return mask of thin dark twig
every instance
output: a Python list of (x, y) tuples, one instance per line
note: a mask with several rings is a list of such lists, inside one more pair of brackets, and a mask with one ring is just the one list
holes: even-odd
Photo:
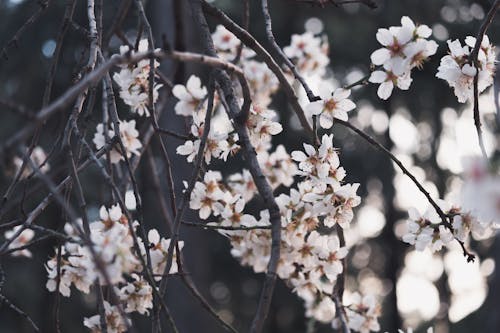
[(7, 42), (0, 52), (0, 55), (6, 60), (8, 60), (8, 49), (13, 47), (17, 47), (20, 39), (22, 35), (30, 25), (34, 24), (42, 15), (48, 7), (50, 3), (50, 0), (44, 0), (42, 1), (38, 1), (39, 7), (37, 11), (30, 17), (28, 19), (16, 32), (14, 36)]
[[(249, 30), (250, 18), (250, 0), (244, 0), (243, 7), (243, 16), (242, 25), (244, 29), (248, 31)], [(232, 63), (236, 64), (239, 63), (240, 59), (241, 59), (242, 53), (244, 47), (244, 43), (240, 41), (240, 44), (239, 44), (237, 49), (235, 58), (233, 59)]]
[(474, 125), (475, 125), (478, 137), (479, 144), (483, 156), (487, 161), (488, 159), (487, 153), (484, 144), (482, 131), (481, 126), (482, 126), (480, 118), (478, 82), (479, 78), (479, 67), (478, 58), (479, 52), (481, 48), (482, 41), (497, 12), (500, 7), (500, 0), (496, 0), (490, 9), (478, 32), (475, 45), (470, 55), (470, 63), (474, 66), (476, 70), (476, 74), (473, 81), (473, 95), (474, 99), (473, 108)]
[[(167, 275), (170, 271), (172, 264), (175, 244), (177, 243), (179, 236), (179, 231), (183, 215), (188, 207), (188, 204), (199, 174), (204, 158), (204, 153), (207, 142), (210, 129), (214, 102), (214, 98), (215, 84), (212, 76), (210, 79), (208, 90), (208, 104), (205, 117), (203, 133), (200, 139), (200, 143), (197, 155), (194, 164), (191, 176), (187, 187), (183, 194), (172, 228), (172, 233), (168, 251), (166, 265), (163, 274)], [(166, 275), (162, 280), (160, 286), (160, 292), (163, 296), (166, 290), (168, 279)]]
[(239, 230), (243, 231), (254, 230), (259, 230), (272, 229), (272, 225), (266, 226), (248, 226), (250, 227), (242, 226), (226, 226), (209, 224), (199, 223), (195, 223), (186, 221), (182, 221), (182, 224), (193, 227), (197, 227), (205, 229), (222, 230)]
[(191, 140), (192, 138), (191, 136), (180, 134), (173, 131), (161, 128), (157, 127), (159, 128), (156, 128), (156, 131), (162, 134), (176, 138), (182, 140), (186, 141), (187, 140)]
[(310, 102), (318, 101), (322, 98), (315, 95), (302, 76), (298, 71), (296, 67), (292, 62), (286, 55), (277, 43), (274, 36), (272, 28), (272, 21), (268, 7), (268, 0), (261, 0), (261, 6), (265, 21), (267, 38), (272, 47), (276, 53), (286, 65), (292, 72), (294, 76), (300, 83), (304, 89)]
[(351, 4), (355, 4), (357, 3), (365, 5), (371, 9), (375, 9), (379, 7), (378, 6), (373, 0), (293, 0), (293, 1), (311, 4), (313, 5), (317, 5), (323, 7), (327, 4), (331, 4), (336, 7), (339, 7), (340, 5)]
[(31, 110), (24, 106), (25, 105), (18, 104), (14, 102), (0, 97), (0, 105), (4, 105), (7, 109), (12, 110), (17, 114), (22, 115), (22, 116), (27, 118), (28, 119), (32, 119), (35, 117), (35, 113)]
[(4, 295), (0, 294), (0, 305), (3, 304), (1, 303), (6, 304), (8, 308), (9, 308), (25, 319), (31, 326), (35, 332), (40, 332), (39, 328), (38, 327), (34, 322), (31, 317), (22, 310), (9, 301)]

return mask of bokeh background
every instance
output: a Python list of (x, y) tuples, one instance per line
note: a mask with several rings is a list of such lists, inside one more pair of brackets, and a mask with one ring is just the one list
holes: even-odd
[[(444, 81), (435, 78), (440, 58), (447, 53), (446, 40), (475, 35), (492, 1), (442, 0), (375, 0), (379, 8), (371, 10), (358, 4), (320, 8), (290, 0), (270, 0), (270, 7), (277, 43), (283, 47), (289, 44), (291, 34), (309, 31), (325, 34), (330, 44), (330, 81), (337, 86), (349, 84), (369, 73), (369, 56), (378, 46), (375, 35), (378, 28), (398, 25), (401, 16), (408, 15), (415, 21), (429, 25), (433, 30), (433, 37), (440, 45), (438, 52), (421, 70), (414, 72), (410, 91), (396, 90), (387, 102), (377, 99), (375, 84), (356, 88), (352, 96), (359, 107), (349, 116), (354, 123), (375, 137), (405, 162), (434, 197), (453, 199), (460, 190), (463, 157), (479, 154), (471, 105), (460, 105)], [(500, 263), (500, 248), (495, 235), (471, 244), (481, 260), (467, 264), (459, 249), (449, 249), (436, 254), (416, 252), (400, 241), (409, 207), (426, 208), (427, 202), (410, 181), (397, 170), (389, 160), (353, 134), (339, 127), (334, 127), (335, 143), (341, 153), (341, 161), (348, 173), (347, 182), (361, 182), (362, 205), (357, 208), (354, 225), (347, 233), (347, 244), (356, 244), (350, 249), (347, 289), (377, 294), (383, 308), (381, 323), (382, 331), (396, 332), (397, 328), (411, 326), (421, 332), (432, 324), (438, 333), (500, 332), (500, 276), (495, 269)], [(243, 331), (249, 326), (256, 308), (263, 277), (240, 265), (231, 257), (228, 240), (214, 232), (184, 226), (181, 232), (188, 269), (202, 292), (224, 318)], [(27, 28), (15, 47), (8, 47), (7, 58), (0, 58), (0, 98), (17, 102), (35, 111), (40, 108), (49, 67), (66, 2), (53, 0), (37, 22)], [(46, 290), (45, 261), (54, 254), (54, 243), (49, 240), (35, 246), (33, 259), (0, 258), (6, 280), (1, 292), (14, 304), (28, 313), (45, 333), (54, 331), (55, 296)], [(177, 50), (200, 51), (197, 28), (193, 25), (187, 0), (148, 0), (146, 8), (158, 42), (163, 34)], [(86, 2), (78, 0), (74, 18), (75, 23), (66, 36), (52, 96), (52, 100), (61, 94), (74, 80), (86, 56), (86, 40), (77, 26), (87, 27)], [(167, 299), (180, 332), (220, 332), (219, 328), (175, 277), (169, 288)], [(308, 324), (301, 301), (280, 281), (277, 285), (265, 332), (304, 333)], [(36, 0), (0, 0), (0, 47), (4, 47), (17, 30), (39, 7)], [(96, 313), (94, 296), (73, 292), (71, 298), (60, 298), (61, 324), (64, 332), (85, 332), (82, 319)], [(283, 94), (277, 93), (272, 106), (279, 114), (285, 130), (273, 140), (275, 144), (285, 144), (289, 152), (300, 148), (306, 138), (297, 126)], [(494, 161), (498, 156), (498, 129), (492, 87), (482, 95), (480, 101), (487, 149)], [(146, 163), (138, 171), (144, 199), (145, 222), (165, 233)], [(99, 206), (110, 198), (97, 170), (90, 169), (82, 174), (91, 216), (96, 217)], [(0, 103), (0, 140), (4, 140), (26, 123), (26, 119), (5, 105)], [(191, 73), (208, 78), (202, 68), (165, 61), (160, 68), (174, 83), (184, 83)], [(24, 319), (0, 303), (0, 332), (31, 332)], [(174, 177), (178, 189), (191, 171), (183, 158), (175, 156), (175, 148), (180, 142), (173, 139), (166, 142), (174, 162)], [(184, 132), (187, 125), (172, 112), (175, 99), (164, 92), (167, 103), (161, 122), (163, 127)], [(47, 151), (52, 148), (56, 131), (65, 123), (67, 114), (45, 123), (40, 143)], [(258, 1), (251, 1), (251, 32), (266, 46), (265, 29)], [(19, 187), (16, 196), (26, 188), (33, 195), (24, 203), (28, 212), (47, 192), (36, 180)], [(239, 23), (242, 18), (242, 0), (218, 0), (213, 2)], [(55, 228), (64, 217), (57, 205), (50, 205), (40, 218), (41, 225)], [(104, 5), (104, 29), (110, 26), (119, 4), (117, 0), (105, 0)], [(134, 36), (138, 25), (137, 11), (132, 7), (123, 25), (125, 33)], [(64, 160), (56, 156), (51, 162), (53, 177), (60, 177), (65, 170)], [(500, 40), (500, 18), (490, 26), (490, 39), (497, 44)], [(8, 172), (0, 172), (0, 189), (3, 194), (10, 181)], [(19, 214), (20, 207), (12, 206), (2, 223)], [(137, 317), (139, 331), (148, 330), (149, 320)], [(90, 130), (100, 120), (99, 112), (89, 118)], [(120, 44), (118, 38), (111, 38), (110, 52), (115, 52)], [(332, 332), (329, 326), (316, 325), (317, 332)], [(1, 156), (5, 171), (11, 156)], [(237, 170), (240, 164), (215, 167)], [(213, 30), (216, 23), (209, 20)]]

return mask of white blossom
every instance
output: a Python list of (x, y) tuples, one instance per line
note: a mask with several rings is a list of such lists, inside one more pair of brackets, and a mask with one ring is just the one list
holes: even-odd
[[(11, 230), (6, 231), (4, 234), (5, 240), (10, 240), (20, 231), (19, 235), (12, 240), (7, 249), (11, 250), (27, 245), (33, 238), (35, 234), (33, 230), (25, 228), (21, 225), (15, 227)], [(10, 254), (13, 256), (21, 256), (31, 258), (33, 253), (28, 249), (26, 248), (15, 251)]]
[(350, 90), (339, 88), (334, 91), (330, 96), (322, 96), (322, 100), (315, 101), (308, 105), (306, 109), (311, 115), (319, 115), (319, 122), (321, 127), (327, 129), (332, 128), (335, 118), (345, 121), (348, 121), (348, 112), (354, 109), (357, 106), (348, 98), (350, 94)]
[[(119, 120), (120, 137), (125, 149), (126, 156), (129, 158), (133, 155), (140, 155), (139, 149), (142, 148), (142, 144), (138, 137), (139, 137), (139, 133), (137, 129), (135, 120), (125, 121)], [(104, 125), (100, 122), (97, 126), (93, 141), (97, 149), (100, 149), (104, 147), (106, 143), (106, 137), (104, 131)], [(124, 159), (121, 152), (120, 145), (116, 144), (109, 154), (111, 163), (117, 163)], [(115, 134), (114, 130), (108, 130), (108, 139), (114, 138)]]
[(476, 41), (474, 37), (468, 36), (465, 40), (466, 45), (462, 46), (459, 40), (448, 40), (449, 54), (442, 58), (436, 76), (437, 77), (446, 81), (452, 87), (457, 98), (460, 103), (464, 103), (473, 97), (473, 89), (474, 77), (478, 75), (478, 93), (482, 92), (493, 83), (493, 77), (495, 69), (495, 48), (491, 45), (487, 36), (485, 35), (482, 41), (479, 51), (477, 61), (477, 65), (470, 63), (472, 59), (470, 57)]

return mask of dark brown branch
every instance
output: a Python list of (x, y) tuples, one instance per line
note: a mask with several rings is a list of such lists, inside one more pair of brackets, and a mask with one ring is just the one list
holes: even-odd
[[(270, 214), (270, 221), (272, 226), (271, 235), (272, 242), (271, 247), (271, 252), (264, 284), (256, 313), (251, 327), (250, 332), (255, 333), (261, 332), (263, 328), (265, 320), (268, 314), (277, 277), (277, 268), (280, 257), (281, 231), (281, 216), (279, 208), (274, 198), (273, 191), (266, 178), (263, 174), (257, 159), (255, 150), (250, 141), (246, 126), (235, 121), (234, 125), (239, 137), (242, 150), (246, 163), (259, 193), (263, 199), (264, 203)], [(216, 57), (217, 55), (211, 36), (210, 31), (201, 7), (202, 1), (198, 0), (190, 0), (193, 16), (200, 29), (203, 45), (207, 54)], [(229, 107), (226, 111), (230, 119), (235, 119), (240, 112), (236, 96), (234, 92), (230, 78), (227, 73), (217, 68), (214, 73), (218, 83), (224, 94), (225, 99)], [(206, 1), (202, 4), (206, 7)], [(237, 37), (244, 42), (243, 38)]]

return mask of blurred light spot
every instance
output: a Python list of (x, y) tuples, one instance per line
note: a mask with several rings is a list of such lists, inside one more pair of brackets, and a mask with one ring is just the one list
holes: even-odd
[(394, 233), (397, 238), (400, 239), (404, 236), (403, 235), (407, 233), (407, 229), (406, 220), (399, 220), (394, 224), (393, 231)]
[(26, 0), (8, 0), (7, 2), (7, 6), (9, 7), (13, 7), (18, 5), (24, 2)]
[(358, 211), (358, 217), (357, 219), (360, 235), (365, 238), (372, 238), (378, 236), (382, 230), (386, 223), (384, 214), (380, 210), (375, 207), (368, 205), (366, 205)]
[(43, 55), (47, 58), (51, 58), (53, 54), (56, 47), (56, 43), (54, 40), (50, 39), (50, 40), (45, 41), (42, 46), (42, 51)]
[(481, 20), (484, 18), (485, 14), (483, 8), (479, 5), (480, 4), (474, 3), (470, 6), (470, 12), (473, 17), (477, 20)]
[(353, 256), (352, 259), (352, 263), (355, 268), (360, 269), (364, 268), (368, 265), (371, 252), (371, 248), (369, 245), (365, 244), (362, 243), (357, 246)]
[(488, 258), (482, 261), (480, 268), (482, 275), (486, 277), (490, 275), (494, 272), (495, 268), (495, 262), (492, 258)]
[(437, 281), (442, 274), (444, 270), (443, 262), (439, 256), (432, 254), (430, 250), (424, 251), (412, 251), (407, 254), (405, 258), (405, 271), (413, 274), (419, 276), (424, 277), (432, 281)]
[(456, 10), (453, 8), (448, 6), (444, 6), (441, 10), (440, 13), (443, 20), (447, 22), (451, 23), (456, 21), (458, 15)]
[(386, 131), (389, 126), (389, 121), (388, 117), (386, 113), (382, 111), (375, 110), (373, 113), (371, 120), (371, 125), (374, 131), (378, 134), (382, 134)]
[(424, 320), (430, 320), (438, 313), (440, 305), (438, 291), (432, 282), (424, 278), (415, 276), (407, 273), (402, 275), (398, 281), (396, 290), (397, 296), (397, 301), (398, 309), (404, 314), (409, 314), (414, 313), (419, 315)]
[[(348, 84), (352, 84), (359, 81), (360, 80), (366, 75), (364, 72), (359, 69), (355, 68), (355, 69), (350, 70), (347, 74), (345, 78), (345, 82)], [(353, 88), (354, 89), (361, 88), (361, 85), (359, 85)]]
[(324, 26), (323, 22), (319, 19), (315, 17), (310, 17), (305, 23), (305, 30), (313, 34), (318, 34), (322, 32), (324, 28)]
[(455, 244), (453, 248), (445, 254), (445, 267), (448, 273), (448, 284), (452, 293), (452, 301), (449, 311), (450, 321), (456, 322), (462, 319), (480, 307), (486, 298), (487, 290), (486, 282), (480, 270), (479, 262), (467, 263), (463, 256), (462, 252), (459, 246)]
[(469, 22), (473, 20), (473, 17), (470, 11), (470, 8), (466, 6), (461, 6), (459, 10), (460, 19), (465, 22)]
[(221, 319), (230, 324), (233, 323), (234, 319), (234, 315), (233, 314), (230, 310), (225, 309), (220, 311), (219, 310), (218, 314), (221, 318)]
[(374, 110), (372, 106), (370, 105), (364, 104), (366, 105), (358, 106), (357, 120), (360, 126), (363, 128), (370, 126), (371, 122), (371, 120)]
[(448, 39), (449, 38), (449, 34), (447, 29), (444, 25), (437, 23), (439, 24), (435, 24), (432, 28), (434, 37), (439, 40), (444, 41)]
[(222, 304), (226, 304), (230, 301), (231, 297), (230, 291), (229, 290), (225, 284), (221, 282), (214, 282), (210, 287), (210, 293), (213, 298), (218, 302)]
[(391, 117), (390, 122), (389, 133), (391, 139), (398, 148), (407, 153), (411, 153), (415, 152), (417, 148), (418, 136), (418, 132), (414, 124), (404, 116), (400, 114), (396, 113)]

